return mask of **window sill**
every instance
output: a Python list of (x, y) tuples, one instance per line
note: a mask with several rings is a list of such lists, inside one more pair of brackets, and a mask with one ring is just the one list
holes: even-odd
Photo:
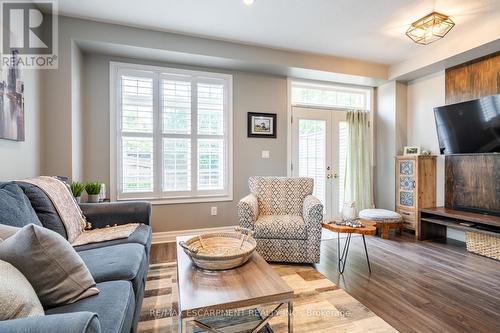
[(159, 205), (182, 204), (204, 203), (215, 202), (226, 202), (233, 201), (233, 196), (211, 196), (209, 197), (183, 198), (173, 198), (169, 199), (163, 198), (158, 199), (146, 198), (119, 198), (115, 201), (121, 202), (132, 201), (145, 201), (149, 202), (153, 205)]

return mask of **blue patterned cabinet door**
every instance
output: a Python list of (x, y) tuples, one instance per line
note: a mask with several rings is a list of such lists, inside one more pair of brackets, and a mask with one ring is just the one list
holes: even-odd
[(400, 161), (400, 175), (413, 175), (414, 173), (414, 161), (410, 160), (406, 160), (404, 161)]
[(404, 206), (413, 207), (414, 205), (414, 197), (413, 192), (400, 191), (400, 197), (399, 202), (400, 200), (400, 205)]
[(412, 191), (413, 189), (413, 183), (414, 177), (410, 176), (400, 176), (400, 190), (407, 191)]

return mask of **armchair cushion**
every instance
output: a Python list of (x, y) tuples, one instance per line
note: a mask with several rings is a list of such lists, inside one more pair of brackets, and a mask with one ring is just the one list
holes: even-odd
[(258, 205), (259, 215), (302, 215), (303, 205), (305, 197), (312, 194), (314, 182), (312, 178), (306, 178), (296, 177), (292, 178), (284, 177), (249, 177), (249, 185), (251, 193), (255, 194), (258, 199)]
[(307, 239), (307, 231), (306, 226), (302, 217), (297, 215), (261, 215), (257, 220), (254, 227), (255, 235), (256, 238), (267, 239), (299, 239), (303, 240)]

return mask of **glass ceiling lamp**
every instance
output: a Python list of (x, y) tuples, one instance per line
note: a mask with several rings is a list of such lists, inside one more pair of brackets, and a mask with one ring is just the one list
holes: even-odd
[(426, 45), (431, 43), (437, 40), (442, 38), (454, 27), (455, 23), (447, 16), (436, 12), (432, 12), (432, 13), (414, 22), (407, 30), (406, 35), (410, 38), (415, 42), (419, 44)]

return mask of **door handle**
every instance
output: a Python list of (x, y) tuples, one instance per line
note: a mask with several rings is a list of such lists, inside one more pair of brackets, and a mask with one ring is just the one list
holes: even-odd
[(327, 179), (329, 179), (334, 178), (334, 179), (338, 178), (338, 174), (334, 172), (332, 175), (332, 173), (328, 173), (327, 175)]

